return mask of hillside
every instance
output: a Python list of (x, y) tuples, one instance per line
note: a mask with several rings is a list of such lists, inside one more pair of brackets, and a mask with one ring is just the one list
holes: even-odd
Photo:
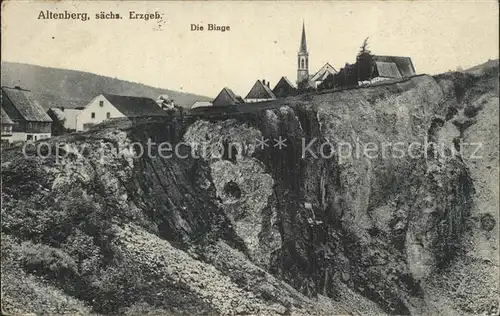
[(2, 62), (2, 67), (1, 78), (2, 85), (13, 86), (18, 85), (24, 88), (31, 90), (44, 108), (63, 106), (67, 108), (71, 108), (83, 106), (94, 97), (102, 92), (113, 94), (149, 97), (155, 99), (162, 94), (167, 94), (178, 104), (184, 107), (189, 107), (196, 101), (211, 101), (208, 97), (153, 87), (142, 84), (94, 74), (86, 72), (64, 69), (59, 69), (19, 63)]
[(498, 68), (499, 66), (499, 59), (494, 59), (496, 60), (489, 60), (483, 64), (477, 65), (468, 69), (464, 70), (464, 72), (473, 75), (481, 75), (485, 73), (485, 71), (488, 71), (494, 68)]
[[(1, 281), (2, 314), (217, 315), (498, 315), (498, 232), (499, 110), (498, 67), (482, 71), (480, 75), (449, 73), (438, 76), (421, 75), (394, 84), (319, 94), (307, 94), (268, 103), (269, 107), (245, 112), (205, 114), (149, 119), (109, 121), (88, 132), (51, 138), (38, 152), (29, 145), (25, 157), (20, 147), (2, 152), (2, 195)], [(395, 146), (384, 149), (384, 144), (418, 144), (437, 143), (420, 151), (397, 152)], [(162, 141), (180, 147), (177, 156), (161, 157), (158, 150)], [(153, 140), (152, 155), (134, 155), (131, 144), (146, 144)], [(341, 144), (361, 145), (361, 153), (341, 151)], [(365, 144), (375, 144), (380, 149), (367, 155), (362, 152)], [(483, 144), (475, 159), (467, 144)], [(48, 152), (63, 142), (68, 145), (59, 155)], [(237, 155), (216, 155), (220, 144)], [(284, 137), (287, 146), (275, 147), (273, 140)], [(270, 139), (268, 146), (256, 146), (255, 139)], [(118, 151), (108, 150), (111, 143)], [(304, 144), (311, 144), (304, 153)]]

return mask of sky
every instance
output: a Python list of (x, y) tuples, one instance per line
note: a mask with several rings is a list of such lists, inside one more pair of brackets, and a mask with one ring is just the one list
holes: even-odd
[[(296, 81), (297, 56), (303, 20), (305, 24), (311, 75), (327, 62), (338, 70), (347, 62), (352, 63), (364, 39), (369, 36), (369, 47), (374, 54), (412, 57), (417, 73), (436, 74), (461, 67), (465, 69), (498, 57), (499, 37), (498, 5), (496, 1), (438, 2), (426, 1), (390, 2), (290, 1), (228, 2), (107, 1), (18, 1), (2, 3), (2, 60), (85, 71), (158, 87), (215, 97), (225, 85), (244, 97), (257, 79), (265, 79), (273, 85), (283, 76), (287, 76), (292, 82)], [(89, 21), (39, 19), (41, 9), (56, 12), (86, 12), (92, 17)], [(205, 26), (209, 23), (230, 26), (230, 31), (191, 31), (191, 23)], [(162, 16), (160, 20), (129, 19), (130, 11), (158, 13)], [(97, 20), (94, 15), (102, 11), (119, 13), (124, 19)]]

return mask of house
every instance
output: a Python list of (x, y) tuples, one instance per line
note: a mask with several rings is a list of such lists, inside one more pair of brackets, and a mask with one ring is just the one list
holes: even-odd
[(224, 87), (214, 100), (213, 99), (212, 103), (214, 107), (221, 106), (230, 106), (242, 104), (244, 103), (244, 100), (239, 96), (235, 95), (233, 91), (230, 89), (226, 87)]
[(206, 101), (196, 101), (195, 104), (194, 102), (190, 108), (191, 109), (202, 107), (210, 107), (214, 105), (210, 102)]
[(399, 79), (416, 75), (416, 72), (414, 66), (410, 57), (390, 56), (382, 56), (374, 55), (372, 58), (372, 62), (373, 66), (372, 69), (371, 82), (375, 82), (383, 80), (395, 79)]
[(247, 103), (251, 103), (267, 101), (271, 100), (276, 99), (276, 97), (272, 91), (269, 86), (269, 82), (267, 82), (264, 80), (257, 80), (247, 95), (244, 100)]
[(1, 111), (1, 147), (8, 147), (10, 143), (10, 139), (12, 135), (12, 130), (14, 123), (10, 117), (7, 115), (2, 106)]
[(295, 95), (297, 91), (293, 84), (286, 78), (288, 77), (281, 77), (281, 78), (275, 86), (272, 91), (277, 98), (281, 98), (293, 95)]
[[(51, 137), (51, 132), (52, 120), (45, 111), (35, 99), (30, 91), (17, 86), (13, 88), (9, 87), (1, 87), (1, 102), (2, 112), (5, 112), (6, 116), (5, 120), (8, 121), (7, 117), (13, 122), (12, 127), (12, 136), (2, 136), (2, 140), (5, 139), (10, 143), (22, 141), (34, 141)], [(2, 113), (2, 122), (5, 119)]]
[(84, 107), (78, 115), (76, 115), (76, 131), (84, 131), (97, 124), (101, 123), (106, 120), (114, 118), (130, 118), (148, 116), (164, 116), (168, 115), (165, 111), (161, 109), (153, 99), (142, 97), (116, 95), (104, 93), (97, 96)]
[(316, 88), (331, 74), (331, 75), (335, 75), (337, 72), (333, 66), (332, 66), (328, 63), (327, 63), (319, 69), (315, 74), (311, 76), (309, 80), (310, 84), (311, 87)]
[[(50, 108), (48, 113), (51, 118), (59, 120), (67, 131), (76, 131), (77, 125), (77, 116), (82, 112), (83, 108), (70, 109), (66, 109), (63, 107), (58, 108)], [(52, 124), (56, 124), (55, 122)]]

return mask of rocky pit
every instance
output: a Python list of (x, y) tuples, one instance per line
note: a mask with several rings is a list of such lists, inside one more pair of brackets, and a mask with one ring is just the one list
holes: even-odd
[[(20, 147), (2, 152), (2, 308), (4, 313), (88, 314), (225, 315), (446, 314), (451, 315), (498, 314), (498, 66), (478, 75), (451, 73), (434, 77), (421, 75), (399, 83), (327, 93), (303, 95), (232, 113), (208, 113), (165, 120), (118, 121), (83, 134), (52, 138), (38, 153), (30, 146), (25, 158)], [(334, 150), (340, 143), (363, 144), (371, 142), (381, 144), (444, 143), (443, 151), (430, 146), (418, 155), (394, 155), (389, 147), (386, 157), (342, 157)], [(178, 152), (187, 158), (138, 156), (133, 150), (121, 150), (118, 156), (109, 145), (125, 149), (135, 142), (145, 144), (149, 138), (154, 142), (187, 143)], [(255, 139), (270, 139), (269, 146), (255, 146)], [(54, 155), (59, 141), (72, 145)], [(216, 155), (218, 146), (231, 150), (231, 155)], [(277, 148), (274, 139), (286, 139), (286, 147)], [(304, 155), (304, 144), (312, 144)]]

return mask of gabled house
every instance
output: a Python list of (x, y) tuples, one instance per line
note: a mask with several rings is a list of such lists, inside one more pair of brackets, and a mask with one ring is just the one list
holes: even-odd
[(398, 79), (412, 76), (417, 74), (416, 73), (414, 66), (410, 57), (390, 56), (382, 56), (374, 55), (372, 58), (372, 73), (371, 77), (373, 82), (384, 80), (393, 79)]
[(332, 66), (328, 63), (327, 63), (319, 69), (314, 75), (310, 77), (309, 82), (310, 80), (310, 86), (314, 88), (318, 88), (316, 87), (323, 82), (330, 74), (333, 75), (337, 73), (337, 72), (333, 66)]
[[(13, 88), (7, 87), (1, 87), (1, 102), (2, 112), (5, 112), (6, 116), (13, 122), (12, 127), (12, 136), (4, 136), (9, 143), (21, 141), (34, 141), (51, 137), (51, 132), (52, 120), (45, 111), (35, 99), (30, 91), (17, 86)], [(3, 134), (1, 139), (4, 139)], [(2, 118), (3, 121), (3, 113)]]
[(292, 82), (287, 79), (287, 77), (281, 77), (281, 78), (275, 86), (272, 91), (274, 95), (278, 98), (281, 98), (294, 95), (297, 93), (297, 90), (292, 83)]
[(257, 80), (247, 95), (244, 100), (247, 103), (251, 103), (267, 101), (271, 100), (276, 99), (276, 97), (272, 91), (269, 86), (269, 82), (267, 82), (264, 80)]
[(76, 131), (84, 131), (97, 124), (101, 123), (106, 120), (114, 118), (130, 118), (148, 116), (164, 116), (168, 115), (153, 99), (142, 97), (116, 95), (104, 93), (94, 98), (90, 103), (86, 105), (82, 111), (76, 116)]
[(239, 96), (235, 95), (233, 91), (230, 89), (226, 87), (224, 87), (214, 100), (212, 102), (213, 106), (217, 107), (218, 106), (232, 106), (242, 104), (244, 103), (244, 100)]

